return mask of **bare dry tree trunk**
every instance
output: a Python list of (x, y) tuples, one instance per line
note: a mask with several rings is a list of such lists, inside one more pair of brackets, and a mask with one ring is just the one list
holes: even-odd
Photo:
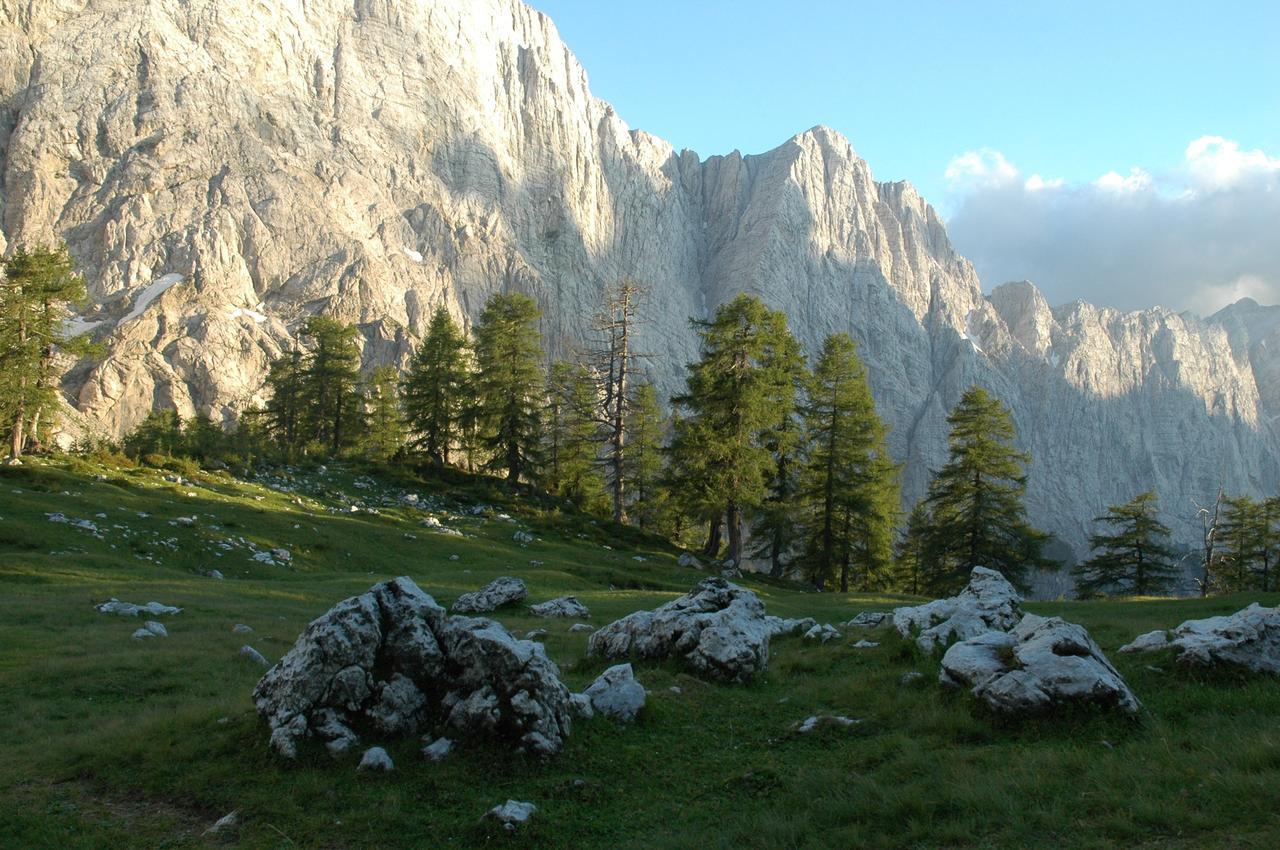
[(1214, 561), (1214, 552), (1219, 531), (1220, 511), (1224, 496), (1224, 487), (1221, 485), (1211, 509), (1206, 506), (1197, 506), (1197, 513), (1202, 523), (1202, 576), (1198, 581), (1201, 597), (1208, 596), (1213, 577)]

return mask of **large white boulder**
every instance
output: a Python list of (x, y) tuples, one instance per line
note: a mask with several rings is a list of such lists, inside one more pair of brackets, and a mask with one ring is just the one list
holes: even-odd
[(584, 692), (594, 711), (622, 722), (632, 722), (645, 705), (646, 697), (645, 689), (635, 678), (631, 663), (624, 663), (610, 667), (600, 674)]
[(540, 617), (558, 617), (579, 619), (590, 617), (590, 613), (586, 606), (573, 596), (563, 596), (530, 606), (531, 614)]
[(1049, 619), (1028, 613), (1011, 632), (989, 631), (951, 646), (943, 656), (939, 682), (950, 687), (967, 687), (994, 711), (1001, 714), (1019, 716), (1038, 714), (1064, 705), (1081, 704), (1115, 709), (1131, 714), (1138, 712), (1142, 705), (1084, 628), (1055, 617)]
[(1155, 651), (1171, 647), (1175, 650), (1177, 663), (1186, 665), (1211, 666), (1222, 664), (1238, 666), (1260, 673), (1280, 674), (1280, 607), (1268, 609), (1254, 603), (1234, 614), (1187, 621), (1169, 631), (1153, 631), (1140, 636), (1129, 644), (1120, 648), (1120, 652), (1138, 652)]
[(446, 725), (463, 735), (485, 736), (513, 742), (524, 751), (546, 756), (558, 752), (570, 730), (569, 692), (540, 644), (517, 640), (498, 623), (488, 619), (450, 616), (408, 577), (401, 577), (341, 602), (311, 623), (290, 651), (263, 678), (253, 691), (256, 708), (272, 727), (271, 744), (280, 754), (293, 758), (299, 740), (316, 736), (339, 753), (358, 740), (353, 728), (368, 727), (389, 736), (413, 734), (428, 722)]
[(754, 593), (719, 577), (710, 577), (703, 580), (690, 592), (652, 611), (633, 612), (593, 633), (589, 638), (588, 655), (610, 658), (648, 658), (681, 657), (697, 672), (714, 679), (742, 682), (749, 680), (767, 667), (770, 639), (774, 627), (766, 616), (763, 604)]
[(1004, 632), (1016, 625), (1022, 617), (1020, 609), (1021, 598), (1014, 587), (997, 571), (978, 566), (972, 570), (969, 583), (957, 596), (936, 600), (922, 605), (897, 608), (892, 613), (894, 627), (904, 638), (918, 632), (915, 643), (927, 652), (945, 646), (952, 640), (967, 640), (988, 632)]
[(492, 581), (479, 590), (462, 594), (451, 608), (455, 613), (466, 614), (487, 613), (507, 605), (518, 603), (526, 598), (528, 593), (525, 583), (519, 578), (501, 577)]

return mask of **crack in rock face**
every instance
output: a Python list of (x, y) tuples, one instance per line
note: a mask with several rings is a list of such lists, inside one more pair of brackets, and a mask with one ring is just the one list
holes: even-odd
[(1256, 673), (1280, 674), (1280, 607), (1268, 609), (1254, 603), (1234, 614), (1187, 621), (1167, 632), (1159, 630), (1140, 635), (1131, 643), (1120, 648), (1120, 652), (1149, 652), (1172, 648), (1176, 654), (1176, 660), (1180, 665), (1210, 667), (1222, 664), (1242, 667)]
[(346, 751), (368, 733), (389, 737), (411, 735), (428, 726), (443, 725), (465, 736), (489, 737), (514, 742), (519, 750), (536, 755), (552, 755), (560, 752), (571, 725), (570, 695), (541, 645), (516, 639), (496, 621), (450, 615), (407, 576), (378, 584), (365, 593), (342, 601), (311, 623), (292, 648), (259, 682), (252, 693), (258, 712), (270, 723), (272, 748), (285, 757), (295, 758), (300, 740), (317, 737), (335, 754)]
[(719, 577), (710, 577), (700, 582), (692, 591), (653, 610), (634, 612), (594, 632), (589, 638), (588, 655), (610, 658), (634, 658), (655, 659), (676, 656), (683, 658), (696, 672), (721, 681), (746, 682), (767, 668), (769, 653), (769, 642), (782, 621), (766, 616), (763, 604), (753, 592)]
[(991, 631), (951, 646), (942, 658), (939, 682), (947, 687), (967, 687), (993, 711), (1008, 716), (1031, 716), (1073, 704), (1115, 709), (1131, 715), (1142, 709), (1139, 701), (1084, 628), (1056, 617), (1046, 618), (1027, 613), (1011, 632)]
[(915, 642), (926, 653), (945, 646), (952, 640), (964, 641), (988, 632), (1005, 632), (1014, 627), (1022, 617), (1020, 607), (1021, 599), (1015, 588), (997, 571), (979, 566), (972, 569), (970, 581), (957, 596), (936, 600), (922, 605), (897, 608), (892, 613), (893, 626), (904, 639), (919, 631)]

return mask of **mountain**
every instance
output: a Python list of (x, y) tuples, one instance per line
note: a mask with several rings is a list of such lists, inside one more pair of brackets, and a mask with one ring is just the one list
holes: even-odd
[(589, 90), (586, 76), (546, 16), (514, 0), (297, 0), (285, 3), (224, 3), (213, 0), (0, 0), (0, 248), (63, 238), (89, 278), (93, 302), (80, 321), (105, 343), (106, 358), (72, 367), (64, 385), (87, 430), (119, 436), (157, 404), (228, 417), (260, 397), (267, 362), (288, 345), (303, 317), (321, 310), (361, 325), (365, 363), (404, 362), (436, 304), (469, 322), (493, 291), (518, 288), (539, 300), (548, 347), (560, 355), (585, 338), (603, 289), (621, 276), (633, 276), (649, 288), (639, 347), (654, 353), (653, 378), (666, 393), (678, 389), (697, 344), (688, 322), (745, 290), (786, 311), (799, 338), (813, 351), (826, 333), (847, 329), (858, 341), (905, 473), (905, 498), (916, 499), (945, 455), (945, 414), (974, 381), (988, 386), (1010, 406), (1033, 463), (1027, 496), (1032, 518), (1078, 550), (1085, 544), (1093, 515), (1154, 487), (1180, 540), (1195, 541), (1194, 501), (1210, 500), (1221, 482), (1233, 491), (1274, 492), (1280, 480), (1275, 417), (1280, 405), (1277, 310), (1242, 302), (1207, 320), (1160, 309), (1126, 314), (1078, 303), (1052, 309), (1030, 283), (1007, 284), (985, 296), (971, 265), (952, 248), (941, 219), (908, 183), (877, 183), (847, 140), (827, 128), (814, 127), (764, 154), (702, 157), (628, 126)]

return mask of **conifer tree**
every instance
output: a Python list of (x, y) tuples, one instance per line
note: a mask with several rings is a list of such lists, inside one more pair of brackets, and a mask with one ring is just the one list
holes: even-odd
[[(758, 298), (742, 294), (719, 308), (711, 322), (693, 322), (701, 341), (701, 360), (688, 366), (687, 392), (672, 401), (690, 412), (672, 448), (680, 456), (676, 465), (686, 471), (696, 468), (706, 479), (701, 483), (711, 501), (718, 504), (728, 535), (727, 558), (740, 565), (743, 554), (743, 517), (763, 502), (774, 457), (761, 438), (777, 424), (775, 373), (767, 367), (773, 326), (772, 312)], [(686, 457), (689, 450), (703, 453), (700, 458)]]
[(55, 248), (18, 249), (3, 265), (4, 276), (0, 283), (0, 415), (9, 435), (9, 453), (11, 460), (20, 458), (30, 440), (40, 440), (40, 417), (57, 410), (56, 355), (59, 349), (74, 348), (82, 341), (66, 332), (65, 325), (70, 306), (82, 302), (86, 296), (85, 281), (75, 272), (66, 246)]
[(614, 521), (625, 522), (628, 501), (626, 472), (628, 435), (626, 425), (633, 396), (632, 389), (633, 377), (639, 373), (635, 361), (647, 356), (636, 352), (634, 340), (638, 310), (645, 293), (644, 288), (634, 280), (622, 278), (605, 293), (603, 308), (595, 323), (595, 329), (600, 335), (599, 341), (589, 354), (591, 363), (600, 379), (601, 391), (598, 396), (602, 434), (605, 449), (602, 461), (605, 468)]
[(400, 452), (405, 443), (405, 432), (398, 395), (398, 371), (392, 366), (387, 365), (376, 368), (369, 378), (365, 394), (366, 402), (365, 431), (363, 440), (365, 453), (371, 459), (383, 462), (388, 461)]
[(915, 595), (920, 594), (928, 582), (926, 575), (928, 568), (924, 553), (925, 537), (930, 520), (925, 500), (921, 500), (913, 508), (895, 546), (894, 555), (896, 578), (896, 589)]
[(442, 304), (434, 312), (425, 337), (416, 352), (402, 390), (405, 417), (410, 428), (417, 435), (415, 443), (437, 464), (449, 464), (451, 446), (459, 441), (462, 415), (467, 402), (466, 390), (469, 368), (466, 337)]
[(522, 477), (531, 478), (537, 471), (540, 442), (540, 410), (543, 398), (542, 347), (538, 324), (540, 312), (532, 298), (520, 293), (501, 293), (493, 296), (484, 308), (474, 333), (476, 410), (480, 444), (490, 455), (485, 468), (505, 472), (508, 486), (514, 487)]
[(272, 392), (261, 414), (262, 425), (276, 445), (283, 448), (286, 457), (291, 457), (300, 447), (303, 440), (304, 423), (307, 416), (305, 393), (305, 378), (302, 353), (296, 349), (282, 355), (270, 364), (266, 384)]
[(1156, 493), (1148, 491), (1122, 505), (1114, 506), (1094, 521), (1113, 529), (1091, 535), (1090, 546), (1097, 554), (1073, 568), (1078, 594), (1085, 598), (1105, 593), (1120, 595), (1148, 595), (1168, 591), (1176, 577), (1173, 552), (1169, 545), (1169, 529), (1157, 519), (1158, 507)]
[(311, 350), (303, 362), (302, 386), (307, 403), (304, 409), (307, 435), (324, 446), (334, 455), (358, 442), (362, 417), (362, 403), (359, 379), (360, 354), (356, 343), (357, 329), (327, 316), (312, 316), (306, 320), (302, 333), (311, 340)]
[(841, 591), (848, 592), (852, 572), (859, 587), (868, 590), (884, 579), (892, 560), (892, 535), (898, 500), (897, 467), (888, 457), (884, 441), (887, 430), (877, 416), (864, 369), (856, 355), (855, 344), (847, 334), (834, 334), (826, 338), (809, 386), (804, 412), (808, 453), (800, 491), (806, 539), (805, 558), (808, 575), (820, 587), (838, 575)]
[(707, 422), (702, 418), (682, 417), (677, 413), (672, 414), (671, 439), (665, 451), (667, 462), (664, 474), (664, 482), (677, 516), (707, 527), (707, 535), (701, 549), (703, 555), (713, 558), (718, 557), (723, 544), (722, 532), (724, 517), (724, 506), (714, 468), (715, 460), (710, 448), (713, 436)]
[(181, 453), (202, 461), (209, 461), (220, 457), (226, 450), (228, 443), (227, 433), (206, 414), (196, 414), (183, 428)]
[(1272, 573), (1275, 567), (1280, 537), (1277, 532), (1277, 522), (1280, 518), (1280, 500), (1274, 497), (1258, 500), (1248, 496), (1224, 498), (1222, 519), (1219, 537), (1221, 544), (1221, 558), (1217, 578), (1234, 589), (1256, 589), (1267, 593), (1273, 586)]
[(125, 438), (123, 447), (126, 454), (135, 459), (145, 458), (149, 455), (158, 455), (168, 457), (180, 454), (183, 446), (183, 423), (177, 411), (171, 408), (153, 409), (141, 423)]
[(771, 312), (766, 319), (766, 347), (761, 363), (766, 404), (772, 412), (773, 420), (761, 433), (760, 442), (773, 458), (766, 482), (766, 494), (761, 504), (752, 512), (753, 556), (769, 559), (771, 576), (781, 577), (785, 571), (784, 557), (794, 549), (802, 533), (794, 503), (799, 482), (802, 429), (797, 412), (797, 398), (809, 376), (799, 344), (787, 328), (785, 316), (780, 312)]
[(927, 499), (931, 520), (924, 553), (933, 568), (929, 591), (952, 592), (964, 585), (973, 566), (984, 566), (998, 571), (1016, 585), (1025, 588), (1027, 570), (1052, 564), (1042, 554), (1048, 536), (1032, 527), (1026, 520), (1023, 502), (1026, 478), (1024, 469), (1031, 457), (1013, 447), (1016, 431), (1006, 407), (979, 386), (969, 388), (946, 420), (950, 426), (948, 462), (933, 477)]
[(604, 498), (605, 483), (597, 466), (598, 425), (595, 414), (597, 403), (596, 385), (589, 371), (581, 365), (558, 361), (551, 368), (548, 381), (545, 462), (545, 483), (549, 491), (570, 501), (581, 509), (597, 508)]
[(643, 530), (663, 530), (670, 500), (663, 484), (664, 471), (663, 444), (663, 422), (656, 391), (651, 383), (639, 383), (634, 387), (633, 398), (628, 410), (626, 423), (628, 452), (625, 468), (628, 481), (627, 489), (632, 499), (630, 513)]

